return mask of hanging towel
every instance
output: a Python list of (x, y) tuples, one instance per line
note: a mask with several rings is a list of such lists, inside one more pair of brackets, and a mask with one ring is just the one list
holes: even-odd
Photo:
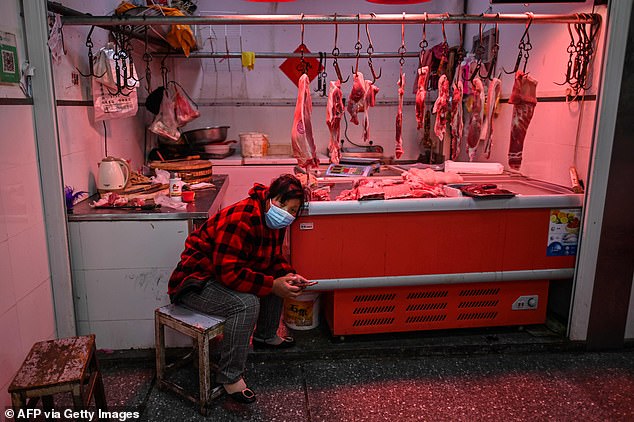
[(250, 51), (245, 51), (241, 53), (241, 55), (242, 67), (246, 67), (249, 71), (254, 69), (255, 59), (255, 53)]

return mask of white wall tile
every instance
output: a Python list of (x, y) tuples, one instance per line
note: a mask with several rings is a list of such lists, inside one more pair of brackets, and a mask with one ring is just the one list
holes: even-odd
[(46, 242), (44, 225), (40, 223), (9, 239), (9, 251), (11, 262), (16, 299), (19, 301), (44, 281), (50, 278), (47, 246)]
[(24, 350), (30, 349), (33, 344), (40, 341), (50, 340), (55, 337), (55, 321), (54, 317), (52, 293), (50, 279), (46, 279), (27, 295), (18, 301), (17, 305), (17, 309), (21, 340)]
[(84, 190), (92, 193), (96, 192), (95, 178), (98, 170), (97, 163), (107, 154), (113, 156), (120, 157), (130, 161), (133, 170), (138, 170), (144, 162), (144, 146), (145, 126), (142, 121), (143, 116), (109, 120), (105, 122), (106, 130), (102, 121), (94, 122), (93, 107), (58, 107), (58, 125), (60, 136), (60, 147), (62, 159), (64, 185), (72, 186), (77, 190)]
[(11, 381), (22, 363), (29, 349), (23, 349), (17, 310), (15, 307), (0, 315), (0, 332), (3, 338), (3, 347), (0, 347), (0, 385), (3, 385)]
[(34, 163), (23, 165), (20, 170), (14, 169), (10, 169), (0, 170), (0, 177), (3, 182), (0, 186), (0, 195), (3, 199), (3, 208), (7, 233), (9, 237), (14, 236), (37, 224), (41, 224), (43, 220), (41, 193), (38, 166)]
[(36, 160), (32, 108), (31, 106), (12, 106), (4, 105), (0, 107), (0, 127), (2, 127), (2, 132), (0, 136), (0, 170), (4, 169), (13, 168), (19, 173), (24, 173), (20, 169), (26, 164), (36, 163)]
[(6, 241), (0, 243), (0, 316), (11, 307), (15, 305), (16, 301), (14, 285), (9, 250), (9, 243)]
[(7, 241), (8, 237), (8, 230), (6, 220), (6, 213), (4, 210), (4, 204), (5, 200), (3, 196), (1, 194), (0, 197), (0, 242), (4, 242)]

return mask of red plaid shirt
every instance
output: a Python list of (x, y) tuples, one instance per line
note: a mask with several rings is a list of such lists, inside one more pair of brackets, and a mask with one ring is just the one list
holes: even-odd
[(260, 184), (256, 184), (249, 192), (249, 197), (220, 211), (208, 219), (201, 227), (189, 234), (185, 243), (185, 248), (181, 255), (181, 260), (172, 274), (168, 283), (168, 293), (174, 302), (181, 293), (191, 288), (200, 289), (207, 280), (214, 279), (236, 291), (251, 293), (261, 297), (271, 293), (274, 279), (288, 273), (295, 272), (282, 255), (282, 246), (286, 230), (275, 230), (267, 227), (264, 218), (268, 188)]

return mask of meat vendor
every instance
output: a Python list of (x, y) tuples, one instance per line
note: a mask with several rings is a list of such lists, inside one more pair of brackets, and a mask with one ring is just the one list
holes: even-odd
[(250, 191), (248, 197), (214, 214), (201, 226), (188, 235), (181, 258), (168, 283), (168, 292), (172, 303), (179, 303), (197, 311), (225, 318), (224, 334), (220, 348), (220, 357), (216, 379), (219, 384), (216, 388), (221, 389), (234, 400), (241, 403), (253, 403), (257, 397), (243, 379), (251, 334), (254, 349), (282, 349), (291, 347), (296, 343), (292, 337), (278, 337), (277, 332), (283, 307), (283, 298), (296, 298), (308, 286), (313, 284), (297, 273), (282, 255), (282, 246), (287, 226), (292, 224), (307, 197), (305, 189), (295, 176), (286, 174), (275, 179), (269, 187), (256, 183)]

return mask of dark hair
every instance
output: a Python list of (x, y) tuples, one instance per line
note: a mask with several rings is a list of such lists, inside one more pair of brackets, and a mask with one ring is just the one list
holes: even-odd
[(298, 179), (293, 174), (284, 174), (273, 180), (269, 188), (267, 199), (275, 198), (279, 196), (282, 204), (286, 203), (289, 199), (299, 199), (300, 203), (300, 209), (303, 208), (304, 204), (307, 200), (308, 195), (306, 190)]

